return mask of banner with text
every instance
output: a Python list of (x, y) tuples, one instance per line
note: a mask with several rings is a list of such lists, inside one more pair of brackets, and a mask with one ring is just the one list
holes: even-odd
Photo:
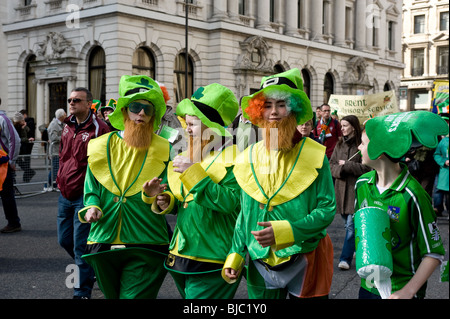
[(336, 112), (340, 119), (347, 115), (354, 115), (358, 117), (361, 124), (370, 118), (399, 112), (395, 91), (385, 91), (379, 93), (368, 95), (331, 95), (328, 104), (330, 105), (331, 113)]
[(444, 113), (449, 113), (449, 81), (447, 80), (435, 80), (434, 82), (432, 108), (432, 112), (435, 113), (439, 114)]

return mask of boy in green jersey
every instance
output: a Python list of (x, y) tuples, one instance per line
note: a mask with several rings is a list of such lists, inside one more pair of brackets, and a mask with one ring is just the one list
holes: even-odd
[[(359, 147), (362, 157), (362, 163), (375, 169), (361, 176), (356, 183), (355, 211), (365, 207), (378, 207), (388, 212), (390, 218), (391, 240), (393, 264), (393, 273), (391, 277), (392, 289), (391, 299), (410, 298), (424, 298), (426, 290), (426, 281), (443, 259), (445, 254), (430, 197), (417, 181), (409, 173), (407, 167), (399, 162), (414, 141), (434, 149), (437, 145), (437, 136), (448, 131), (448, 125), (438, 116), (429, 112), (414, 112), (398, 113), (371, 119), (366, 122), (365, 129), (362, 135), (362, 142)], [(380, 298), (378, 290), (367, 280), (362, 278), (359, 299), (376, 299)]]

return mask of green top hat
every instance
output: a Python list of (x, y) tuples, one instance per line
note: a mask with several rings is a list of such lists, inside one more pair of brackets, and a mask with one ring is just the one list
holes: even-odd
[(166, 110), (166, 106), (162, 92), (158, 84), (154, 80), (147, 76), (143, 75), (135, 75), (133, 76), (125, 75), (121, 77), (119, 84), (119, 98), (117, 101), (115, 111), (111, 114), (109, 116), (110, 123), (116, 128), (120, 130), (124, 130), (124, 121), (121, 109), (128, 106), (127, 105), (136, 100), (146, 100), (152, 103), (155, 109), (155, 116), (153, 128), (156, 131), (160, 125), (161, 119)]
[(233, 121), (237, 114), (239, 107), (237, 99), (231, 90), (222, 85), (217, 83), (214, 83), (203, 87), (198, 88), (191, 98), (182, 100), (178, 105), (176, 109), (176, 115), (183, 117), (186, 115), (197, 116), (203, 124), (210, 128), (215, 129), (218, 134), (222, 136), (232, 136), (225, 128), (227, 126)]
[(104, 117), (104, 113), (106, 110), (110, 110), (114, 111), (116, 106), (117, 101), (114, 99), (110, 99), (107, 105), (102, 105), (100, 108), (101, 113)]
[(300, 71), (296, 68), (293, 69), (277, 74), (262, 78), (260, 90), (249, 96), (243, 96), (241, 103), (241, 107), (244, 115), (247, 119), (252, 120), (245, 111), (249, 105), (250, 100), (262, 93), (267, 98), (276, 95), (279, 93), (289, 93), (286, 101), (292, 112), (294, 111), (298, 124), (302, 124), (313, 118), (313, 113), (310, 101), (303, 89), (303, 84)]
[(409, 112), (403, 112), (371, 118), (365, 123), (365, 130), (369, 139), (368, 150), (369, 157), (374, 160), (384, 153), (392, 158), (397, 159), (402, 158), (408, 151), (413, 146), (423, 145), (429, 148), (436, 148), (438, 144), (438, 136), (448, 134), (448, 124), (439, 115), (426, 111), (413, 111)]

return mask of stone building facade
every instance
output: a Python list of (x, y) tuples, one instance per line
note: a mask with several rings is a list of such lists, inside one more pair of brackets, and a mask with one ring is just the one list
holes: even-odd
[(430, 109), (433, 95), (433, 86), (434, 80), (441, 79), (448, 79), (449, 73), (449, 2), (446, 0), (403, 0), (403, 33), (402, 37), (404, 62), (406, 66), (402, 75), (400, 94), (400, 103), (403, 108), (408, 110), (423, 109)]
[[(35, 117), (38, 125), (49, 122), (58, 107), (67, 107), (66, 99), (72, 88), (80, 86), (89, 87), (95, 98), (104, 101), (118, 97), (118, 85), (120, 77), (125, 74), (148, 74), (168, 87), (172, 99), (168, 103), (174, 106), (200, 86), (218, 82), (232, 89), (238, 98), (258, 90), (262, 77), (295, 67), (302, 70), (305, 88), (314, 108), (327, 101), (330, 94), (366, 94), (389, 90), (398, 91), (403, 68), (401, 39), (402, 17), (401, 1), (392, 0), (141, 0), (8, 0), (0, 4), (1, 33), (0, 42), (4, 48), (0, 54), (0, 68), (2, 75), (0, 90), (1, 107), (10, 113), (26, 107), (31, 116)], [(188, 57), (186, 64), (186, 38)]]

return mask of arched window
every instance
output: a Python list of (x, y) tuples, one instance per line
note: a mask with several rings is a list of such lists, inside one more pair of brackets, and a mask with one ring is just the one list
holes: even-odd
[(389, 82), (386, 82), (384, 86), (383, 91), (390, 91), (391, 90), (391, 86), (390, 86)]
[(105, 55), (104, 51), (101, 47), (97, 46), (91, 52), (89, 59), (89, 89), (93, 95), (93, 98), (101, 101), (102, 105), (106, 105), (106, 68)]
[[(184, 52), (178, 54), (175, 61), (175, 67), (174, 71), (175, 79), (175, 90), (176, 104), (185, 98), (192, 96), (193, 92), (193, 64), (192, 60), (190, 56), (188, 56), (188, 60), (187, 79), (186, 78), (186, 56)], [(187, 94), (186, 91), (186, 80), (187, 82)]]
[(26, 77), (25, 82), (26, 90), (25, 103), (25, 107), (30, 117), (36, 117), (37, 109), (37, 103), (36, 99), (37, 87), (35, 83), (35, 72), (34, 68), (32, 64), (36, 59), (36, 55), (31, 55), (28, 59), (26, 63), (25, 70), (25, 75)]
[(329, 72), (327, 73), (326, 73), (324, 81), (324, 98), (323, 103), (328, 103), (328, 101), (332, 93), (333, 95), (334, 91), (334, 83), (332, 74)]
[(307, 69), (303, 69), (301, 70), (303, 81), (303, 88), (305, 93), (307, 94), (308, 98), (310, 98), (310, 89), (311, 85), (310, 80), (310, 75), (308, 70)]
[(133, 55), (132, 66), (132, 75), (146, 75), (155, 80), (155, 61), (152, 53), (146, 48), (140, 47), (135, 51)]

